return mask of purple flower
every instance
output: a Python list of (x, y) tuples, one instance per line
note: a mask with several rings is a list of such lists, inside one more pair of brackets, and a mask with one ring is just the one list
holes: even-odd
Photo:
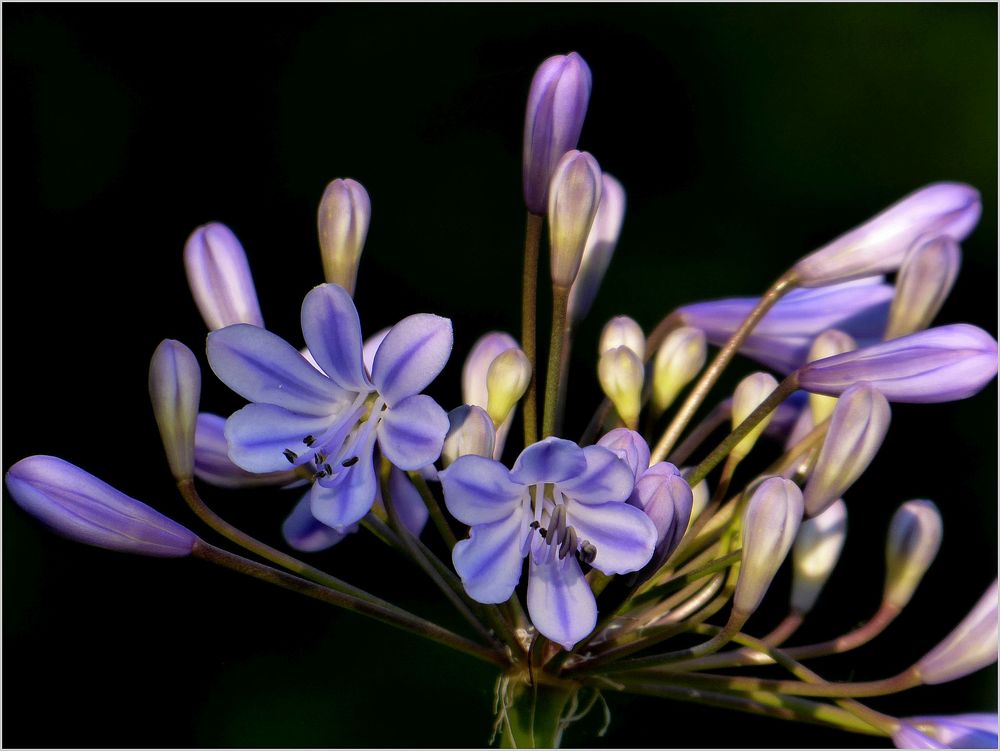
[(904, 718), (896, 732), (892, 734), (892, 739), (897, 748), (966, 748), (994, 749), (998, 748), (998, 714), (994, 713), (974, 713), (957, 715), (927, 716)]
[(411, 315), (389, 330), (375, 353), (370, 378), (363, 359), (360, 323), (353, 301), (342, 287), (325, 283), (308, 292), (302, 307), (302, 331), (319, 371), (286, 341), (263, 329), (241, 323), (209, 334), (207, 355), (212, 369), (230, 388), (253, 402), (228, 418), (225, 431), (231, 460), (250, 472), (271, 472), (312, 463), (317, 467), (316, 481), (310, 491), (311, 510), (318, 520), (340, 532), (366, 516), (378, 494), (373, 452), (377, 441), (383, 455), (399, 469), (417, 470), (437, 460), (449, 425), (446, 413), (429, 397), (420, 393), (443, 369), (452, 348), (452, 328), (449, 320), (428, 314)]
[(210, 223), (197, 228), (188, 239), (184, 252), (184, 263), (190, 288), (197, 306), (208, 328), (213, 330), (237, 323), (246, 323), (258, 326), (264, 325), (246, 253), (239, 241), (229, 228), (219, 223)]
[[(739, 350), (742, 354), (782, 373), (788, 373), (804, 363), (814, 339), (825, 330), (834, 328), (849, 334), (862, 346), (881, 341), (893, 295), (893, 287), (877, 279), (866, 279), (815, 289), (794, 290), (781, 299), (762, 319)], [(758, 298), (729, 298), (720, 300), (692, 304), (678, 309), (682, 321), (687, 325), (703, 330), (710, 343), (721, 346), (729, 339), (758, 302)]]
[(20, 460), (7, 471), (6, 480), (8, 490), (18, 505), (60, 534), (78, 542), (112, 550), (156, 557), (181, 557), (189, 555), (198, 538), (190, 531), (141, 502), (131, 498), (78, 467), (56, 457), (37, 455)]
[(657, 538), (656, 528), (642, 511), (625, 503), (633, 491), (635, 477), (632, 470), (611, 451), (599, 445), (582, 448), (564, 439), (548, 438), (525, 449), (509, 472), (501, 463), (477, 456), (462, 456), (440, 474), (447, 508), (458, 520), (471, 526), (470, 537), (456, 544), (452, 558), (469, 596), (482, 603), (506, 602), (520, 579), (523, 558), (529, 555), (528, 611), (539, 632), (568, 649), (594, 629), (597, 615), (596, 602), (579, 564), (580, 560), (609, 575), (640, 570), (650, 559)]

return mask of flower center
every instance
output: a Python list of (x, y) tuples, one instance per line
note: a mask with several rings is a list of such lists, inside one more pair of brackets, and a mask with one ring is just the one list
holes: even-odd
[[(568, 499), (551, 484), (546, 484), (543, 488), (536, 485), (535, 504), (536, 519), (530, 524), (530, 528), (538, 533), (540, 539), (535, 546), (535, 561), (540, 563), (551, 561), (553, 557), (563, 560), (571, 553), (577, 556), (582, 563), (590, 564), (595, 558), (597, 553), (596, 546), (586, 540), (581, 541), (575, 528), (568, 524), (567, 507)], [(548, 517), (543, 527), (543, 506)]]

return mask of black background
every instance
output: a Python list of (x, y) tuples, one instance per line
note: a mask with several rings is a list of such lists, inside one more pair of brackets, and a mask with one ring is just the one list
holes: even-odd
[[(598, 399), (593, 352), (601, 324), (626, 312), (648, 329), (679, 303), (760, 291), (795, 259), (925, 183), (945, 179), (967, 181), (983, 191), (984, 219), (965, 244), (963, 273), (939, 320), (973, 322), (996, 334), (996, 7), (989, 5), (643, 6), (567, 5), (480, 6), (302, 5), (8, 6), (4, 7), (4, 467), (36, 452), (61, 455), (186, 524), (197, 524), (172, 489), (145, 393), (148, 358), (162, 337), (180, 338), (202, 356), (204, 330), (187, 290), (180, 256), (192, 228), (212, 219), (228, 223), (247, 247), (268, 327), (298, 343), (298, 308), (303, 294), (322, 278), (315, 236), (315, 207), (329, 179), (352, 176), (367, 186), (375, 212), (355, 298), (367, 334), (419, 310), (452, 317), (457, 345), (451, 364), (430, 391), (447, 409), (458, 404), (460, 362), (477, 336), (490, 328), (518, 331), (522, 217), (520, 155), (524, 102), (533, 69), (545, 56), (576, 49), (594, 70), (593, 97), (581, 142), (628, 190), (629, 208), (617, 256), (574, 349), (566, 434), (578, 435)], [(488, 741), (493, 674), (486, 666), (399, 632), (195, 562), (135, 558), (69, 543), (46, 532), (5, 498), (3, 513), (4, 746), (480, 746)], [(869, 472), (848, 496), (852, 526), (843, 561), (800, 639), (819, 640), (847, 631), (878, 607), (886, 523), (900, 501), (923, 496), (939, 503), (946, 525), (941, 555), (907, 611), (883, 638), (853, 654), (814, 665), (829, 679), (870, 679), (897, 673), (945, 635), (996, 575), (996, 383), (972, 400), (945, 405), (893, 407), (894, 428)], [(619, 746), (835, 746), (879, 744), (876, 739), (649, 699), (611, 695), (611, 731), (598, 740), (596, 714), (568, 733), (569, 744)], [(360, 534), (315, 560), (329, 571), (460, 629), (427, 582)], [(994, 710), (997, 672), (992, 668), (953, 684), (870, 701), (896, 715)], [(245, 494), (205, 489), (217, 510), (272, 543), (296, 493)], [(760, 634), (782, 616), (785, 574), (748, 630)], [(203, 406), (222, 413), (240, 403), (206, 372)], [(723, 384), (730, 386), (753, 366), (741, 359)]]

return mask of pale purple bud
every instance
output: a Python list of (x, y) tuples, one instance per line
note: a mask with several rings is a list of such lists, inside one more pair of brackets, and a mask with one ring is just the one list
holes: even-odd
[(625, 346), (634, 352), (640, 360), (645, 360), (645, 336), (639, 324), (630, 317), (622, 315), (613, 318), (603, 327), (599, 340), (598, 349), (598, 355), (620, 346)]
[(705, 363), (707, 354), (706, 336), (702, 330), (689, 326), (682, 326), (670, 332), (657, 350), (653, 365), (653, 379), (652, 400), (654, 411), (658, 414), (667, 409), (674, 401), (680, 392), (701, 370)]
[(592, 85), (591, 72), (585, 61), (575, 51), (565, 55), (556, 55), (545, 60), (538, 68), (531, 83), (526, 110), (523, 159), (523, 182), (525, 203), (528, 210), (537, 215), (544, 215), (548, 201), (550, 180), (557, 163), (564, 153), (576, 147), (583, 125)]
[(654, 570), (662, 564), (677, 547), (688, 527), (693, 505), (692, 489), (674, 465), (666, 462), (659, 462), (646, 470), (637, 481), (634, 493), (629, 499), (629, 503), (643, 510), (657, 529), (657, 542), (652, 561)]
[(220, 223), (210, 223), (197, 228), (188, 239), (184, 251), (184, 262), (190, 289), (196, 304), (208, 328), (213, 331), (232, 324), (245, 323), (263, 327), (263, 320), (246, 254), (240, 242), (229, 228)]
[(954, 324), (934, 328), (807, 364), (798, 370), (798, 383), (802, 389), (815, 393), (837, 395), (859, 381), (870, 381), (889, 401), (921, 403), (944, 402), (966, 398), (975, 394), (994, 378), (997, 371), (997, 341), (982, 329), (968, 324)]
[(489, 366), (487, 373), (487, 412), (496, 426), (502, 424), (512, 412), (517, 403), (525, 393), (531, 380), (531, 365), (526, 355), (520, 348), (515, 347), (506, 350), (498, 355)]
[(636, 480), (649, 468), (650, 450), (645, 440), (635, 431), (625, 428), (615, 428), (600, 438), (597, 444), (612, 451), (630, 467)]
[(172, 474), (177, 480), (188, 479), (192, 476), (194, 465), (195, 428), (200, 398), (201, 373), (196, 357), (188, 347), (176, 340), (166, 339), (155, 350), (151, 360), (149, 374), (149, 391), (155, 417)]
[(896, 732), (892, 734), (893, 743), (898, 748), (907, 749), (928, 748), (977, 749), (997, 749), (1000, 732), (997, 712), (954, 715), (910, 717), (902, 719)]
[(324, 192), (318, 211), (318, 229), (325, 280), (339, 285), (353, 296), (358, 268), (368, 231), (371, 215), (371, 207), (369, 195), (363, 186), (353, 179), (337, 179), (329, 183)]
[(733, 600), (733, 612), (745, 618), (755, 611), (794, 542), (802, 517), (803, 509), (802, 494), (795, 484), (780, 477), (771, 477), (761, 482), (750, 499), (743, 521), (742, 540), (742, 560)]
[(601, 197), (602, 177), (598, 163), (589, 153), (573, 150), (566, 153), (559, 161), (552, 175), (548, 205), (550, 260), (552, 280), (555, 286), (568, 291), (578, 274), (585, 245), (593, 224)]
[(445, 469), (458, 458), (465, 455), (474, 455), (492, 459), (494, 455), (495, 433), (494, 423), (485, 410), (478, 406), (470, 405), (462, 405), (448, 412), (450, 426), (444, 441), (441, 457)]
[(598, 375), (600, 384), (604, 393), (612, 403), (627, 428), (636, 429), (640, 412), (644, 374), (643, 363), (631, 349), (625, 346), (619, 346), (604, 352), (600, 357), (598, 364)]
[[(518, 349), (519, 345), (513, 337), (503, 332), (489, 332), (478, 339), (470, 351), (463, 365), (462, 376), (462, 399), (465, 404), (474, 405), (486, 409), (489, 401), (488, 384), (489, 369), (494, 360), (502, 353), (513, 348)], [(494, 458), (498, 458), (502, 453), (513, 419), (513, 411), (497, 429), (494, 450)]]
[[(814, 341), (807, 356), (807, 362), (811, 362), (847, 352), (857, 349), (857, 343), (849, 334), (835, 329), (830, 329), (819, 335)], [(809, 394), (809, 401), (813, 424), (818, 425), (831, 415), (837, 401), (836, 397), (832, 397), (816, 394)]]
[(568, 306), (570, 319), (574, 322), (582, 320), (590, 311), (613, 255), (617, 244), (624, 217), (626, 202), (625, 192), (620, 182), (605, 171), (602, 176), (601, 200), (584, 251), (579, 272), (571, 288)]
[(283, 471), (264, 473), (251, 473), (239, 467), (230, 460), (228, 454), (228, 446), (224, 433), (226, 419), (218, 415), (207, 413), (198, 413), (194, 441), (194, 475), (201, 480), (217, 487), (236, 489), (263, 486), (289, 486), (304, 482), (293, 469)]
[(942, 540), (943, 526), (940, 513), (935, 504), (928, 500), (914, 500), (901, 505), (892, 518), (887, 538), (886, 555), (886, 576), (883, 600), (900, 611), (908, 604), (921, 580), (937, 555)]
[(827, 434), (812, 473), (804, 490), (806, 516), (815, 517), (846, 492), (868, 467), (881, 445), (888, 429), (891, 417), (890, 407), (885, 397), (870, 384), (862, 382), (847, 389), (839, 399), (832, 414)]
[(37, 455), (19, 461), (8, 470), (6, 480), (8, 491), (19, 506), (61, 535), (78, 542), (112, 550), (159, 557), (180, 557), (190, 555), (197, 538), (193, 533), (145, 504), (127, 496), (85, 471), (57, 457)]
[(928, 327), (942, 307), (956, 280), (961, 263), (961, 251), (957, 242), (949, 237), (938, 237), (928, 241), (920, 240), (910, 249), (903, 262), (896, 280), (896, 294), (893, 300), (884, 339), (892, 339), (922, 330)]
[(791, 606), (793, 611), (800, 614), (807, 614), (813, 607), (835, 566), (839, 558), (846, 539), (847, 527), (847, 508), (842, 499), (838, 499), (818, 516), (804, 520), (800, 526), (793, 549), (793, 579), (791, 597)]
[[(732, 408), (731, 421), (733, 431), (778, 387), (778, 382), (772, 375), (762, 372), (756, 372), (742, 379), (735, 389), (732, 399)], [(741, 460), (748, 455), (771, 419), (772, 412), (766, 416), (732, 449), (731, 453), (737, 460)]]
[(980, 193), (970, 186), (959, 183), (935, 183), (917, 190), (863, 224), (798, 261), (792, 269), (799, 286), (814, 287), (891, 272), (899, 269), (907, 251), (921, 235), (946, 236), (959, 241), (965, 238), (977, 224), (981, 211)]
[(994, 580), (966, 618), (939, 644), (915, 665), (924, 684), (939, 684), (960, 678), (996, 662), (998, 655), (998, 595), (997, 580)]

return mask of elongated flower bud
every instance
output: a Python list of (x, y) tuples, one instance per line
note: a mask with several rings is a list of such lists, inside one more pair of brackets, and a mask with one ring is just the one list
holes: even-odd
[(960, 678), (996, 662), (998, 655), (998, 596), (997, 579), (990, 586), (964, 620), (939, 644), (915, 665), (924, 684), (939, 684)]
[(649, 468), (650, 450), (645, 440), (636, 431), (625, 428), (615, 428), (600, 438), (597, 444), (610, 450), (616, 454), (629, 466), (636, 480)]
[(978, 392), (997, 374), (997, 342), (982, 329), (968, 324), (955, 324), (931, 329), (807, 364), (798, 370), (798, 382), (801, 388), (814, 393), (839, 395), (852, 385), (861, 381), (869, 381), (890, 401), (920, 403), (944, 402), (966, 398)]
[(325, 280), (339, 285), (353, 296), (358, 267), (365, 242), (371, 217), (371, 207), (369, 195), (361, 184), (351, 179), (336, 179), (326, 187), (318, 211), (318, 229)]
[(8, 490), (18, 505), (60, 534), (78, 542), (112, 550), (159, 557), (180, 557), (189, 555), (197, 539), (193, 533), (145, 504), (127, 496), (82, 469), (56, 457), (37, 455), (19, 461), (8, 470), (6, 480)]
[(263, 327), (263, 321), (248, 261), (243, 247), (230, 229), (221, 223), (210, 223), (197, 228), (188, 239), (184, 251), (184, 262), (189, 285), (196, 304), (208, 328), (214, 330), (236, 323), (245, 323)]
[(846, 538), (847, 528), (847, 508), (843, 500), (839, 499), (818, 516), (802, 521), (793, 549), (793, 580), (791, 598), (791, 606), (794, 612), (805, 615), (812, 609), (839, 558)]
[[(779, 386), (777, 380), (768, 373), (759, 372), (750, 375), (743, 379), (737, 386), (734, 392), (732, 403), (732, 413), (731, 417), (733, 431)], [(731, 454), (738, 460), (743, 459), (751, 450), (771, 419), (770, 413), (758, 423), (732, 450)]]
[(641, 361), (645, 359), (645, 336), (639, 324), (630, 317), (622, 315), (612, 318), (604, 327), (600, 336), (598, 346), (598, 355), (620, 346), (625, 346), (635, 353)]
[(652, 401), (655, 413), (660, 414), (672, 404), (680, 392), (701, 370), (704, 366), (707, 354), (706, 336), (702, 330), (689, 326), (682, 326), (670, 332), (657, 350), (653, 366), (653, 378)]
[[(703, 479), (692, 488), (692, 509), (688, 526), (707, 508), (711, 494), (708, 487), (707, 480)], [(682, 469), (682, 476), (686, 477), (694, 467), (687, 467)]]
[(676, 548), (688, 527), (693, 504), (692, 490), (675, 466), (666, 462), (659, 462), (643, 472), (636, 484), (633, 495), (628, 502), (642, 509), (653, 523), (657, 531), (657, 539), (656, 548), (652, 560), (654, 570), (662, 564)]
[(815, 287), (894, 271), (900, 267), (907, 251), (921, 235), (945, 236), (961, 241), (973, 230), (981, 213), (980, 193), (970, 186), (959, 183), (935, 183), (917, 190), (863, 224), (797, 262), (792, 269), (800, 286)]
[(891, 735), (895, 747), (903, 749), (930, 748), (975, 749), (996, 749), (998, 745), (998, 716), (996, 712), (953, 715), (926, 716), (903, 718), (896, 732)]
[(957, 242), (949, 237), (938, 237), (927, 242), (919, 241), (908, 253), (900, 269), (896, 282), (897, 291), (892, 304), (884, 339), (892, 339), (919, 331), (928, 327), (942, 307), (956, 280), (961, 263), (961, 251)]
[(178, 480), (187, 479), (192, 476), (194, 465), (194, 451), (196, 422), (200, 397), (201, 373), (195, 354), (179, 341), (167, 339), (160, 343), (152, 356), (149, 373), (149, 391), (155, 417), (172, 474)]
[(760, 484), (751, 497), (743, 520), (742, 547), (742, 561), (733, 600), (733, 612), (746, 619), (755, 611), (795, 540), (803, 512), (802, 494), (795, 484), (780, 477), (771, 477)]
[(921, 580), (936, 556), (940, 547), (943, 531), (941, 516), (935, 504), (928, 500), (914, 500), (901, 505), (892, 518), (887, 539), (886, 556), (886, 576), (883, 600), (901, 611), (908, 603)]
[[(474, 405), (486, 409), (489, 401), (488, 380), (489, 368), (498, 356), (509, 349), (518, 348), (518, 343), (513, 337), (503, 332), (489, 332), (478, 339), (470, 351), (463, 365), (462, 376), (462, 399), (465, 404)], [(513, 419), (513, 410), (504, 422), (497, 428), (494, 449), (494, 457), (500, 457)]]
[(556, 165), (564, 153), (576, 147), (583, 125), (592, 85), (591, 72), (585, 61), (575, 51), (567, 55), (559, 55), (548, 58), (538, 68), (531, 83), (526, 110), (523, 159), (523, 182), (525, 203), (528, 210), (537, 215), (544, 215), (547, 206), (550, 181)]
[(627, 346), (620, 346), (604, 352), (600, 357), (598, 365), (599, 382), (605, 394), (613, 404), (620, 417), (627, 427), (635, 430), (641, 408), (641, 402), (644, 373), (643, 364), (637, 355)]
[(615, 250), (624, 218), (626, 198), (624, 189), (619, 181), (606, 172), (602, 176), (601, 200), (584, 251), (579, 272), (571, 288), (568, 305), (569, 317), (574, 323), (582, 320), (590, 311)]
[(487, 410), (495, 425), (499, 425), (505, 421), (527, 389), (531, 379), (531, 365), (523, 351), (515, 347), (506, 350), (496, 357), (490, 365), (487, 372), (487, 389), (488, 393)]
[[(850, 335), (835, 329), (831, 329), (824, 332), (815, 339), (807, 357), (807, 363), (851, 351), (857, 348), (857, 343)], [(832, 414), (837, 398), (816, 394), (809, 394), (809, 401), (813, 425), (819, 424)]]
[(217, 487), (230, 488), (245, 488), (265, 486), (289, 486), (305, 482), (293, 469), (266, 473), (251, 473), (234, 464), (228, 457), (228, 446), (224, 433), (226, 419), (218, 415), (199, 412), (196, 423), (194, 445), (194, 475), (201, 480)]
[(589, 153), (574, 150), (566, 153), (558, 163), (553, 172), (549, 194), (548, 208), (551, 270), (553, 285), (569, 291), (578, 273), (587, 239), (592, 228), (601, 196), (602, 182), (601, 170), (597, 162)]
[(812, 473), (804, 490), (806, 516), (815, 517), (846, 492), (868, 467), (881, 445), (889, 426), (891, 413), (888, 402), (882, 394), (868, 383), (860, 383), (846, 390), (840, 398), (831, 417), (829, 429)]
[(474, 405), (462, 405), (448, 412), (450, 427), (444, 441), (441, 457), (445, 469), (458, 458), (465, 455), (472, 455), (493, 458), (494, 454), (495, 430), (493, 421), (484, 409)]

